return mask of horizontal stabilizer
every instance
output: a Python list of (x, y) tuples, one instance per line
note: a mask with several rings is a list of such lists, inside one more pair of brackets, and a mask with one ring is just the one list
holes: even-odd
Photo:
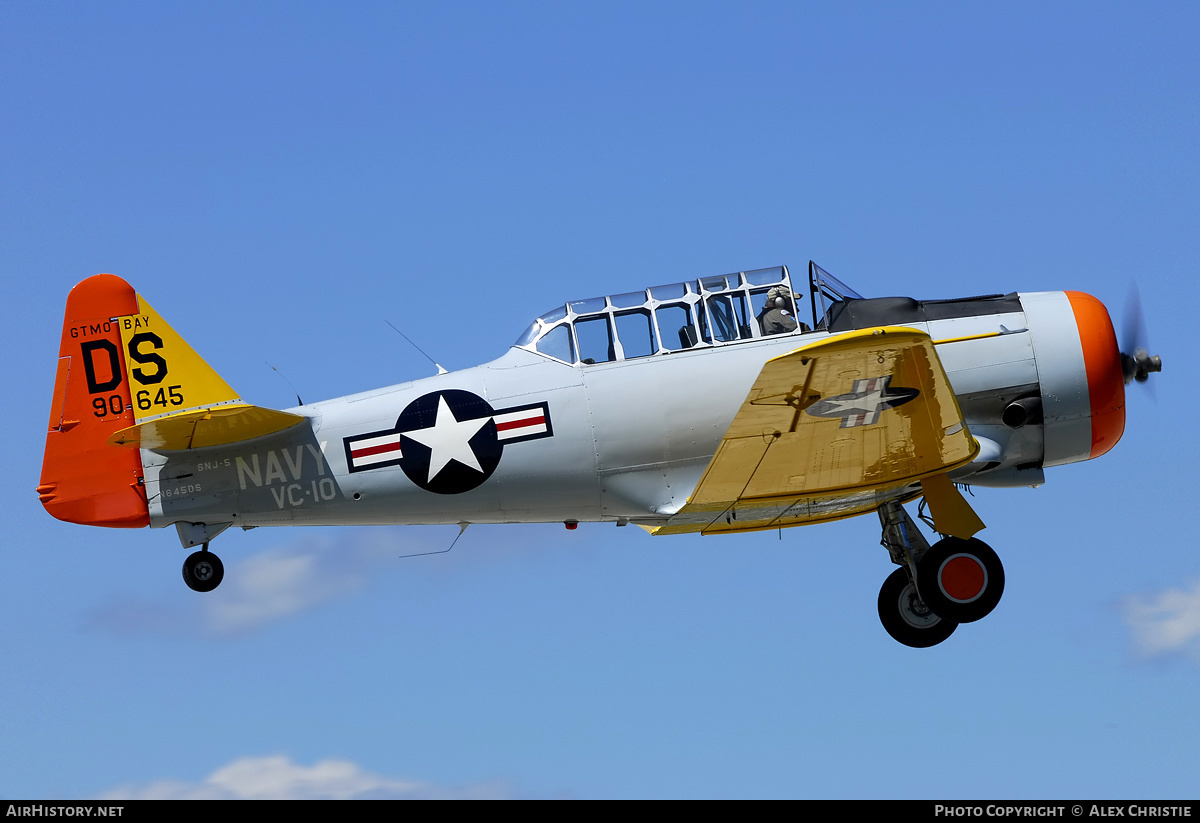
[(109, 445), (160, 450), (181, 450), (223, 445), (251, 439), (285, 430), (306, 420), (303, 416), (242, 403), (235, 403), (215, 407), (196, 409), (162, 416), (115, 432), (107, 441)]

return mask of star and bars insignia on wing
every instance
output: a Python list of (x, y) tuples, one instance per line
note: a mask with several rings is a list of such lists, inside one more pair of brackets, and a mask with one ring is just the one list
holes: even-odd
[(917, 397), (920, 393), (918, 389), (890, 386), (892, 374), (879, 377), (855, 380), (852, 392), (823, 399), (806, 408), (808, 414), (819, 417), (832, 418), (841, 418), (841, 428), (871, 425), (877, 422), (882, 411), (902, 405)]
[(495, 410), (484, 398), (464, 390), (443, 390), (424, 395), (405, 406), (394, 428), (343, 438), (349, 472), (357, 472), (398, 465), (418, 487), (440, 494), (456, 494), (471, 490), (489, 478), (498, 465), (505, 445), (554, 436), (548, 406), (545, 402)]

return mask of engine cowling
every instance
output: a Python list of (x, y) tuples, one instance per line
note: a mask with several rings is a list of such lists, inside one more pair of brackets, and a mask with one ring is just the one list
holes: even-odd
[(1121, 438), (1125, 425), (1125, 394), (1121, 356), (1113, 326), (1105, 306), (1096, 297), (1080, 292), (1021, 293), (1020, 297), (1032, 340), (1040, 386), (1045, 443), (1044, 466), (1060, 465), (1095, 458), (1109, 451)]

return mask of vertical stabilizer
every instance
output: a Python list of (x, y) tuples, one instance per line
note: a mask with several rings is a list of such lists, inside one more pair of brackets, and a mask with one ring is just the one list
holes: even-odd
[(111, 434), (134, 423), (134, 410), (126, 368), (120, 318), (139, 314), (138, 296), (120, 277), (101, 273), (78, 284), (68, 295), (39, 489), (40, 500), (51, 515), (67, 522), (114, 527), (140, 527), (150, 524), (139, 450), (110, 447), (106, 442)]

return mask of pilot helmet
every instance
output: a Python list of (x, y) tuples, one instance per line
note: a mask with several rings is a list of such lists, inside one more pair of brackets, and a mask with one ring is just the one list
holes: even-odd
[(787, 308), (790, 304), (790, 290), (786, 287), (782, 286), (778, 286), (770, 289), (767, 294), (768, 302), (772, 307), (776, 304), (773, 302), (779, 299), (785, 300), (783, 307)]

